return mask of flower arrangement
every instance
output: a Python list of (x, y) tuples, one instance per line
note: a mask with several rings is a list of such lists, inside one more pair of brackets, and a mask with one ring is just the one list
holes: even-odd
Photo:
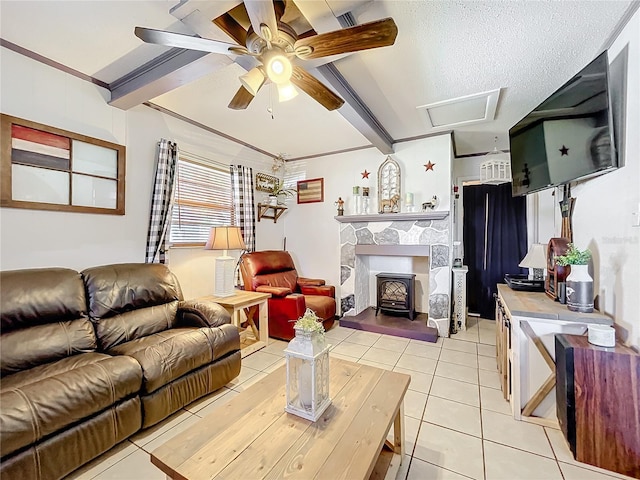
[(592, 255), (589, 249), (581, 251), (575, 247), (574, 243), (569, 243), (567, 252), (563, 255), (557, 255), (554, 257), (557, 265), (561, 266), (576, 265), (587, 265)]
[(317, 316), (313, 310), (307, 308), (303, 316), (298, 319), (294, 324), (294, 328), (304, 330), (302, 331), (313, 333), (319, 333), (324, 339), (325, 330), (321, 319)]

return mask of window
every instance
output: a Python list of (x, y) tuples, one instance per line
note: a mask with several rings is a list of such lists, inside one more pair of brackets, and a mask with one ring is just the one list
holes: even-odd
[(218, 167), (195, 162), (182, 157), (178, 159), (176, 179), (175, 197), (170, 230), (170, 243), (174, 245), (204, 245), (208, 238), (211, 226), (234, 225), (234, 213), (232, 203), (232, 196), (230, 175), (229, 171), (225, 171), (222, 166)]
[(1, 116), (1, 139), (2, 161), (0, 165), (2, 183), (1, 206), (16, 208), (125, 215), (125, 147), (98, 139), (6, 115)]

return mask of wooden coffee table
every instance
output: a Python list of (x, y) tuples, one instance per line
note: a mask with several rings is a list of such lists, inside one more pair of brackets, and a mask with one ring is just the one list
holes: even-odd
[[(285, 365), (273, 372), (188, 429), (182, 432), (151, 453), (151, 462), (163, 471), (168, 478), (193, 480), (218, 478), (235, 479), (311, 478), (324, 479), (367, 479), (371, 477), (384, 478), (389, 466), (388, 478), (394, 478), (404, 455), (404, 420), (403, 399), (411, 378), (407, 375), (331, 358), (330, 367), (330, 394), (333, 402), (316, 423), (285, 412)], [(385, 443), (390, 444), (394, 455), (380, 455)], [(392, 425), (394, 425), (394, 442), (385, 441)]]

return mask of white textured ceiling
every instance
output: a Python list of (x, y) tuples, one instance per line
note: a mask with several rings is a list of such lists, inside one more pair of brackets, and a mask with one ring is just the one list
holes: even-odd
[[(433, 133), (418, 106), (494, 89), (502, 88), (495, 121), (456, 129), (456, 140), (459, 154), (491, 150), (494, 134), (499, 136), (501, 149), (508, 146), (506, 133), (510, 127), (597, 55), (632, 2), (628, 1), (555, 0), (551, 1), (494, 0), (490, 1), (414, 1), (397, 0), (351, 1), (296, 0), (303, 11), (318, 11), (325, 2), (337, 15), (351, 10), (358, 24), (390, 16), (394, 18), (399, 31), (395, 46), (355, 53), (334, 63), (384, 127), (395, 140)], [(178, 1), (2, 1), (0, 5), (0, 36), (6, 40), (108, 83), (113, 81), (163, 52), (166, 48), (144, 44), (133, 35), (134, 26), (141, 26), (190, 33), (169, 11)], [(369, 142), (337, 112), (328, 112), (304, 94), (285, 104), (274, 104), (274, 120), (268, 112), (270, 89), (264, 88), (246, 111), (231, 111), (225, 107), (239, 86), (237, 76), (243, 71), (238, 65), (232, 65), (156, 98), (153, 102), (267, 151), (296, 157), (362, 146)], [(307, 18), (319, 32), (324, 23), (323, 18)], [(197, 2), (204, 11), (215, 0)]]

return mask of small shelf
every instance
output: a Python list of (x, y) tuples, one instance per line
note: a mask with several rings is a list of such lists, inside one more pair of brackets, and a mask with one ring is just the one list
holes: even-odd
[(258, 220), (259, 222), (262, 218), (273, 219), (275, 224), (279, 217), (286, 211), (287, 207), (282, 205), (274, 205), (258, 203)]

